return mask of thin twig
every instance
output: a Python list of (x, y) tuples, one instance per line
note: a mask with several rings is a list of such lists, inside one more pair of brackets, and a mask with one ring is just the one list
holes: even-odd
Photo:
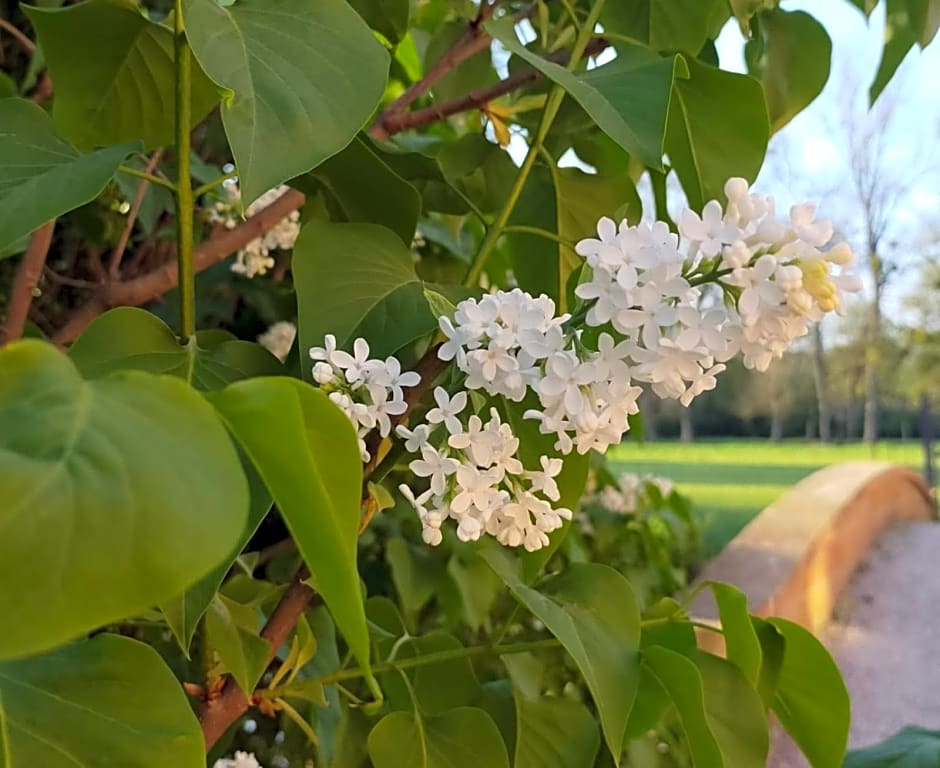
[(10, 35), (16, 39), (29, 55), (33, 55), (36, 49), (36, 45), (31, 39), (8, 20), (0, 18), (0, 29), (7, 31)]
[(79, 288), (97, 288), (98, 283), (86, 280), (77, 279), (60, 274), (47, 265), (44, 268), (44, 275), (47, 279), (56, 284)]
[(33, 232), (26, 250), (18, 266), (14, 279), (10, 297), (6, 310), (6, 321), (0, 329), (0, 347), (22, 336), (29, 311), (52, 241), (55, 224), (54, 218)]
[[(124, 227), (111, 255), (108, 270), (108, 275), (111, 280), (115, 280), (119, 277), (121, 262), (138, 216), (146, 193), (150, 183), (149, 179), (141, 179), (137, 187)], [(162, 154), (162, 150), (158, 149), (152, 155), (148, 161), (145, 170), (145, 174), (152, 175)]]

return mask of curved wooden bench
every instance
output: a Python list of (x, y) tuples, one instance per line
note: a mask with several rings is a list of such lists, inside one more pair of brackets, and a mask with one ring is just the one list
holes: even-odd
[[(826, 467), (799, 482), (763, 511), (704, 568), (698, 580), (714, 580), (730, 583), (745, 591), (752, 614), (780, 616), (799, 623), (815, 632), (828, 622), (837, 598), (859, 563), (886, 525), (901, 519), (928, 521), (935, 517), (935, 503), (922, 477), (911, 469), (884, 462), (845, 463)], [(694, 601), (690, 611), (697, 620), (717, 621), (717, 610), (707, 590)], [(721, 637), (713, 632), (701, 632), (700, 643), (711, 650), (721, 652)]]

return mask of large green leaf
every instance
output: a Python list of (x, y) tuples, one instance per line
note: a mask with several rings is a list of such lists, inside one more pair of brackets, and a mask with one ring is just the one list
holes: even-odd
[(678, 175), (691, 207), (698, 210), (710, 199), (723, 199), (723, 187), (728, 178), (738, 176), (753, 180), (761, 167), (770, 133), (769, 119), (763, 91), (759, 82), (749, 76), (724, 71), (689, 58), (688, 63), (690, 78), (676, 81), (666, 138), (666, 149), (671, 164)]
[(151, 313), (138, 308), (123, 307), (112, 309), (95, 319), (69, 349), (69, 356), (85, 378), (96, 378), (115, 371), (132, 369), (182, 378), (198, 390), (211, 391), (222, 389), (228, 384), (248, 377), (283, 373), (283, 367), (269, 351), (260, 345), (234, 338), (217, 343), (210, 336), (198, 334), (194, 340), (182, 346), (173, 331), (161, 320)]
[(935, 768), (940, 765), (940, 731), (934, 731), (915, 726), (907, 726), (886, 740), (865, 748), (849, 751), (842, 768)]
[(278, 184), (306, 172), (347, 146), (367, 121), (384, 93), (390, 58), (361, 18), (344, 0), (244, 0), (224, 5), (214, 0), (185, 0), (183, 6), (187, 35), (195, 56), (211, 78), (231, 93), (223, 101), (222, 118), (238, 171), (243, 200), (251, 201)]
[(746, 44), (746, 57), (750, 73), (762, 80), (773, 132), (779, 130), (819, 95), (829, 78), (832, 42), (824, 27), (812, 16), (802, 11), (789, 12), (773, 8), (759, 15), (758, 33)]
[(738, 667), (750, 685), (757, 685), (762, 663), (762, 649), (756, 630), (748, 612), (747, 597), (742, 591), (729, 584), (712, 582), (710, 586), (718, 606), (722, 631), (724, 635), (728, 660)]
[(758, 692), (766, 708), (771, 708), (775, 698), (786, 651), (786, 644), (783, 636), (770, 622), (754, 617), (750, 618), (761, 647), (761, 664), (757, 687)]
[(380, 224), (397, 233), (407, 247), (411, 245), (418, 216), (421, 210), (421, 197), (416, 189), (389, 167), (364, 137), (357, 137), (348, 147), (313, 170), (310, 175), (326, 188), (342, 219), (351, 222)]
[(794, 623), (780, 618), (773, 618), (768, 620), (785, 639), (785, 654), (779, 676), (773, 708), (780, 722), (800, 748), (813, 768), (840, 768), (846, 750), (850, 721), (850, 703), (848, 693), (837, 666), (826, 649), (809, 631)]
[(695, 664), (683, 655), (659, 646), (652, 646), (644, 650), (645, 668), (649, 670), (674, 703), (682, 726), (695, 768), (738, 768), (732, 765), (724, 766), (721, 749), (711, 729), (706, 709), (706, 703), (702, 676)]
[(650, 167), (662, 169), (663, 142), (674, 82), (687, 74), (682, 56), (660, 57), (642, 46), (618, 43), (618, 56), (612, 62), (580, 74), (576, 75), (528, 50), (518, 39), (511, 20), (505, 19), (486, 23), (487, 30), (513, 53), (523, 59), (566, 90), (581, 106), (607, 135)]
[(0, 763), (5, 768), (87, 768), (110, 765), (126, 768), (200, 768), (205, 766), (204, 746), (200, 726), (177, 680), (153, 648), (128, 638), (105, 634), (86, 641), (71, 644), (46, 655), (0, 664)]
[(235, 383), (211, 397), (213, 403), (254, 464), (271, 493), (312, 574), (313, 585), (323, 597), (345, 639), (363, 667), (369, 668), (369, 640), (357, 569), (357, 548), (362, 470), (356, 435), (349, 420), (321, 391), (295, 379), (262, 377)]
[(407, 33), (410, 14), (411, 0), (349, 0), (350, 4), (360, 15), (369, 26), (380, 33), (393, 44), (399, 42)]
[(737, 667), (724, 659), (703, 652), (695, 652), (692, 657), (702, 678), (706, 720), (720, 750), (725, 768), (765, 768), (769, 747), (769, 729), (764, 707), (759, 695), (743, 676)]
[[(132, 0), (88, 0), (79, 4), (55, 9), (23, 8), (33, 23), (55, 86), (53, 114), (57, 130), (82, 149), (139, 140), (147, 147), (157, 147), (173, 143), (175, 83), (173, 32), (169, 27), (149, 21)], [(221, 99), (218, 90), (197, 65), (192, 65), (192, 125), (201, 121)], [(94, 55), (89, 55), (88, 40), (94, 40)]]
[(488, 714), (480, 708), (459, 707), (433, 717), (422, 717), (417, 713), (398, 711), (388, 714), (373, 728), (368, 738), (368, 752), (375, 768), (492, 768), (510, 768), (505, 745), (498, 729)]
[(514, 594), (558, 639), (577, 664), (594, 698), (607, 744), (615, 757), (620, 755), (627, 721), (636, 695), (639, 665), (637, 652), (640, 635), (640, 617), (635, 596), (626, 579), (613, 569), (599, 564), (577, 563), (550, 579), (538, 591), (524, 583), (510, 555), (503, 549), (493, 547), (483, 552), (483, 556)]
[[(356, 337), (366, 337), (374, 357), (392, 354), (406, 344), (436, 328), (436, 320), (430, 312), (423, 288), (415, 273), (411, 254), (394, 233), (383, 227), (367, 224), (339, 224), (314, 220), (304, 226), (294, 248), (293, 261), (294, 281), (298, 299), (298, 318), (300, 347), (304, 352), (313, 346), (322, 346), (325, 334), (334, 334), (339, 346), (349, 346)], [(305, 377), (310, 375), (309, 366), (304, 365)]]
[(708, 38), (714, 38), (729, 15), (727, 0), (616, 0), (605, 5), (600, 19), (605, 31), (625, 35), (658, 51), (681, 51), (696, 57)]
[(573, 242), (595, 235), (598, 218), (603, 215), (615, 215), (619, 210), (633, 222), (639, 221), (642, 210), (636, 188), (626, 174), (607, 176), (586, 173), (576, 168), (548, 168), (541, 165), (532, 171), (509, 224), (536, 227), (558, 237), (567, 244), (560, 244), (538, 234), (511, 232), (505, 236), (515, 276), (520, 287), (534, 295), (545, 294), (555, 299), (559, 314), (568, 310), (568, 283), (572, 275), (584, 262), (574, 251)]
[(49, 220), (93, 200), (103, 190), (126, 156), (140, 149), (140, 144), (111, 147), (84, 155), (55, 134), (52, 120), (42, 108), (30, 101), (16, 98), (0, 99), (0, 235), (0, 252)]
[(513, 768), (590, 768), (595, 765), (595, 759), (601, 742), (597, 722), (582, 703), (560, 697), (529, 700), (517, 695), (515, 699), (516, 709), (516, 727), (517, 735)]
[(885, 42), (880, 63), (870, 90), (871, 104), (875, 101), (890, 81), (903, 60), (914, 45), (924, 48), (932, 41), (940, 27), (940, 0), (886, 0)]
[(18, 589), (0, 591), (0, 610), (7, 629), (0, 635), (0, 658), (44, 650), (94, 628), (140, 612), (179, 593), (223, 560), (243, 531), (248, 504), (247, 486), (233, 445), (210, 407), (182, 381), (133, 371), (85, 383), (72, 363), (50, 345), (29, 339), (0, 350), (0, 569), (0, 583), (21, 585)]

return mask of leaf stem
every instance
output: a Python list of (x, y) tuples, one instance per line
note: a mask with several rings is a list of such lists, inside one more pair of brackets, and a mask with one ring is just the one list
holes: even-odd
[(523, 225), (510, 225), (503, 228), (503, 234), (510, 234), (514, 233), (523, 234), (528, 234), (557, 242), (559, 244), (572, 248), (574, 247), (574, 243), (560, 237), (556, 234), (544, 229), (538, 227)]
[(195, 335), (195, 298), (193, 250), (194, 202), (190, 168), (191, 82), (191, 58), (185, 32), (181, 0), (176, 0), (174, 18), (174, 51), (176, 82), (175, 107), (176, 139), (176, 166), (177, 170), (176, 195), (177, 256), (180, 297), (180, 335), (187, 340)]
[(145, 180), (153, 184), (167, 188), (175, 193), (176, 191), (176, 185), (172, 182), (166, 179), (151, 173), (144, 172), (129, 166), (121, 165), (118, 169), (119, 172)]
[(198, 198), (230, 179), (237, 177), (237, 170), (235, 170), (224, 174), (210, 181), (195, 188), (193, 192), (194, 198)]
[[(565, 92), (562, 86), (555, 84), (549, 94), (537, 130), (507, 198), (506, 202), (493, 224), (489, 229), (474, 262), (469, 270), (464, 282), (467, 287), (477, 285), (489, 258), (492, 254), (517, 204), (529, 176), (542, 149), (542, 145), (549, 132), (564, 99)], [(577, 68), (590, 41), (605, 0), (596, 0), (587, 19), (580, 31), (572, 49), (567, 68), (571, 72)]]

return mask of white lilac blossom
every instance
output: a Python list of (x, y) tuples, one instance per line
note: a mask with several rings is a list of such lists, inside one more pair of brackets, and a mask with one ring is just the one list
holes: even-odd
[(253, 754), (242, 751), (236, 751), (233, 758), (219, 758), (214, 764), (213, 768), (263, 768)]
[(403, 414), (407, 409), (403, 388), (417, 386), (421, 377), (415, 372), (401, 370), (401, 364), (397, 358), (389, 357), (384, 360), (369, 358), (369, 346), (365, 339), (359, 338), (354, 341), (352, 354), (337, 348), (335, 336), (326, 335), (323, 347), (312, 347), (308, 353), (313, 361), (313, 379), (348, 417), (357, 431), (361, 456), (364, 463), (370, 459), (365, 440), (366, 435), (374, 429), (384, 438), (391, 433), (391, 417)]
[(295, 324), (287, 321), (279, 321), (270, 326), (266, 331), (257, 337), (257, 341), (283, 362), (287, 358), (297, 333)]
[(438, 353), (466, 373), (466, 387), (521, 401), (529, 388), (538, 395), (541, 407), (527, 411), (526, 417), (539, 420), (542, 433), (555, 434), (560, 452), (603, 450), (622, 439), (644, 383), (662, 398), (676, 399), (687, 407), (696, 396), (714, 388), (729, 359), (740, 354), (746, 367), (763, 371), (827, 312), (843, 311), (843, 293), (858, 290), (859, 280), (844, 271), (854, 257), (844, 242), (825, 250), (833, 232), (830, 222), (816, 219), (813, 205), (793, 206), (787, 220), (776, 218), (773, 198), (750, 193), (744, 179), (732, 179), (726, 184), (727, 208), (712, 200), (699, 215), (687, 209), (680, 218), (679, 236), (661, 222), (633, 226), (601, 218), (596, 237), (580, 241), (575, 247), (591, 270), (575, 291), (583, 303), (578, 314), (585, 328), (567, 315), (556, 316), (553, 302), (545, 296), (535, 298), (520, 290), (502, 291), (459, 303), (453, 320), (441, 318), (440, 327), (447, 339)]
[(638, 511), (641, 494), (647, 494), (649, 486), (655, 486), (664, 498), (669, 496), (674, 489), (673, 481), (667, 478), (651, 475), (641, 475), (629, 472), (618, 475), (616, 485), (609, 484), (584, 499), (585, 504), (596, 504), (614, 513), (624, 515), (632, 515)]
[[(279, 249), (284, 250), (292, 248), (299, 234), (300, 228), (300, 211), (293, 211), (268, 230), (245, 245), (237, 254), (230, 270), (247, 278), (263, 275), (276, 264), (271, 252)], [(228, 229), (234, 228), (239, 220), (240, 192), (236, 181), (229, 181), (223, 186), (228, 200), (216, 202), (209, 212), (209, 223), (220, 224)], [(250, 217), (271, 205), (288, 190), (287, 186), (281, 185), (266, 192), (245, 208), (245, 216)]]
[(467, 399), (465, 391), (451, 397), (441, 386), (433, 393), (438, 406), (427, 413), (427, 422), (412, 429), (402, 426), (396, 428), (410, 452), (420, 452), (420, 458), (411, 461), (409, 467), (416, 476), (428, 479), (428, 489), (416, 496), (407, 484), (400, 487), (402, 494), (416, 510), (422, 525), (424, 542), (438, 545), (443, 539), (442, 526), (447, 519), (455, 520), (460, 541), (473, 541), (490, 534), (504, 545), (534, 551), (548, 544), (548, 534), (572, 518), (571, 510), (551, 505), (561, 499), (556, 479), (562, 468), (562, 460), (542, 457), (539, 470), (527, 471), (517, 457), (519, 440), (494, 408), (486, 422), (477, 414), (465, 414)]

